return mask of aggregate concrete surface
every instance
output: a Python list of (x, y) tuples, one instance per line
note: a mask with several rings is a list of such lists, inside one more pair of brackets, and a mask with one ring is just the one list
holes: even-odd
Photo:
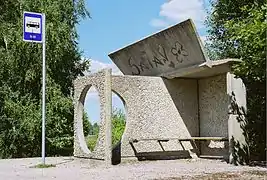
[[(69, 180), (76, 179), (74, 180), (97, 179), (110, 180), (117, 179), (115, 180), (136, 179), (140, 180), (145, 179), (190, 179), (196, 177), (204, 176), (208, 174), (221, 173), (227, 173), (238, 174), (253, 171), (261, 172), (261, 176), (249, 176), (244, 179), (265, 179), (267, 174), (267, 169), (263, 167), (236, 166), (228, 164), (219, 160), (209, 160), (199, 159), (195, 160), (185, 159), (181, 160), (147, 161), (138, 162), (132, 161), (123, 162), (119, 165), (114, 166), (108, 165), (103, 161), (84, 159), (79, 159), (71, 157), (50, 157), (46, 159), (46, 164), (53, 164), (57, 166), (43, 169), (32, 167), (41, 163), (41, 158), (13, 159), (8, 159), (0, 160), (0, 180), (21, 180), (50, 179)], [(240, 180), (244, 178), (236, 178)]]

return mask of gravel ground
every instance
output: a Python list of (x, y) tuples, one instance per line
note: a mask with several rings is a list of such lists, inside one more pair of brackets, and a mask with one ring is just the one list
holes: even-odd
[(205, 180), (210, 179), (254, 179), (267, 179), (267, 169), (262, 167), (234, 166), (218, 160), (206, 160), (202, 159), (194, 160), (176, 160), (160, 161), (124, 162), (119, 165), (113, 166), (106, 165), (101, 161), (85, 159), (78, 159), (70, 157), (59, 157), (55, 158), (46, 158), (46, 163), (56, 165), (56, 167), (46, 168), (42, 169), (33, 167), (41, 162), (41, 158), (13, 159), (0, 160), (0, 180), (19, 180), (48, 179), (71, 180), (73, 179), (78, 180), (89, 179), (87, 180), (99, 179), (110, 180), (114, 179), (119, 180), (137, 179), (140, 180), (145, 179), (168, 180), (191, 179)]

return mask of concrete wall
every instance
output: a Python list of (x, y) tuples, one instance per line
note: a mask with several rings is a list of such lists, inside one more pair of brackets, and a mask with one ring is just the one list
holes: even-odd
[(202, 79), (199, 80), (199, 104), (200, 126), (200, 136), (228, 137), (230, 142), (211, 142), (201, 143), (201, 155), (208, 155), (223, 156), (227, 159), (232, 163), (238, 163), (242, 162), (247, 155), (246, 152), (247, 145), (246, 140), (244, 134), (245, 119), (246, 105), (246, 89), (241, 79), (234, 78), (234, 75), (228, 72), (221, 75)]
[[(111, 159), (111, 90), (119, 95), (125, 103), (126, 113), (126, 126), (125, 131), (122, 137), (121, 152), (121, 157), (136, 157), (135, 149), (138, 153), (147, 152), (178, 151), (187, 151), (193, 156), (195, 151), (189, 142), (185, 142), (181, 145), (177, 140), (171, 140), (167, 142), (162, 142), (162, 148), (156, 140), (135, 143), (133, 148), (128, 141), (131, 139), (148, 139), (171, 138), (189, 138), (192, 136), (217, 137), (231, 137), (230, 160), (235, 158), (234, 145), (231, 140), (239, 143), (240, 152), (246, 148), (246, 144), (242, 127), (245, 116), (230, 108), (233, 102), (238, 106), (239, 112), (242, 107), (246, 111), (246, 100), (245, 87), (241, 79), (235, 79), (232, 74), (226, 73), (216, 76), (200, 79), (186, 79), (176, 78), (170, 80), (158, 77), (126, 76), (111, 76), (110, 70), (105, 70), (90, 76), (88, 76), (77, 79), (74, 83), (75, 90), (74, 97), (74, 155), (77, 157), (86, 157), (106, 160), (109, 163)], [(94, 152), (90, 152), (86, 145), (83, 132), (82, 121), (84, 100), (87, 92), (91, 85), (95, 86), (99, 93), (100, 98), (101, 118), (99, 137)], [(228, 156), (229, 142), (216, 142), (211, 141), (200, 145), (201, 155)]]
[[(163, 80), (161, 77), (156, 77), (118, 76), (112, 76), (112, 90), (119, 94), (126, 103), (127, 118), (126, 123), (126, 128), (122, 138), (122, 142), (121, 153), (122, 157), (135, 156), (134, 152), (129, 143), (129, 139), (134, 138), (138, 139), (159, 138), (188, 138), (192, 135), (198, 135), (198, 114), (197, 91), (197, 81), (188, 79)], [(138, 152), (148, 152), (163, 151), (157, 141), (147, 141), (145, 142), (141, 142), (135, 143), (135, 147)], [(163, 146), (166, 151), (180, 151), (182, 148), (176, 139), (168, 142), (164, 142)], [(186, 149), (192, 149), (192, 145), (188, 142), (183, 143)]]
[(246, 88), (244, 84), (241, 79), (239, 79), (235, 78), (233, 74), (229, 73), (227, 73), (227, 80), (228, 84), (227, 88), (227, 92), (230, 98), (230, 104), (231, 104), (229, 113), (228, 128), (228, 132), (230, 141), (230, 159), (229, 159), (231, 163), (240, 164), (244, 163), (244, 159), (248, 158), (247, 150), (246, 150), (248, 145), (244, 135), (246, 133), (244, 128), (246, 124), (245, 116), (246, 110)]
[[(74, 81), (74, 87), (75, 89), (73, 102), (74, 100), (74, 157), (85, 157), (105, 160), (109, 165), (111, 162), (111, 70), (106, 69), (95, 74), (90, 76), (80, 77)], [(92, 85), (96, 87), (97, 91), (99, 92), (100, 100), (100, 120), (101, 118), (99, 134), (97, 143), (93, 152), (89, 150), (85, 141), (83, 130), (83, 122), (84, 102), (87, 92)]]
[[(199, 80), (199, 104), (200, 126), (200, 136), (209, 137), (228, 137), (228, 121), (229, 117), (228, 112), (229, 101), (229, 97), (227, 93), (227, 81), (226, 74), (216, 76), (202, 79)], [(201, 155), (208, 155), (227, 156), (228, 152), (228, 142), (209, 141), (201, 143)]]

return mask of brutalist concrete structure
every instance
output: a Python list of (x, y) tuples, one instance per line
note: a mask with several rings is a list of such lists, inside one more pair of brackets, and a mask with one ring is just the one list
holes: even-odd
[[(210, 61), (207, 57), (191, 20), (188, 20), (177, 25), (162, 31), (108, 55), (125, 75), (123, 76), (111, 76), (111, 70), (105, 69), (95, 74), (77, 79), (74, 83), (75, 90), (74, 103), (75, 109), (74, 126), (75, 132), (74, 137), (74, 156), (101, 159), (111, 164), (111, 91), (119, 95), (125, 104), (126, 112), (126, 127), (121, 142), (121, 158), (153, 159), (205, 157), (221, 157), (232, 162), (240, 159), (237, 151), (244, 151), (247, 145), (243, 134), (242, 125), (243, 114), (237, 113), (236, 108), (246, 110), (246, 90), (241, 79), (236, 79), (231, 72), (232, 63), (239, 63), (239, 60), (229, 59)], [(96, 87), (100, 95), (101, 111), (101, 121), (99, 137), (94, 152), (90, 152), (85, 143), (82, 128), (83, 105), (86, 94), (92, 84)], [(238, 142), (239, 146), (235, 147)]]

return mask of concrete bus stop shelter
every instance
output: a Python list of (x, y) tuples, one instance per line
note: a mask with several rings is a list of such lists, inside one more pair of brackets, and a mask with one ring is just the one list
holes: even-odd
[[(242, 127), (244, 116), (241, 112), (246, 110), (246, 89), (241, 79), (236, 79), (231, 70), (231, 66), (240, 60), (226, 59), (215, 61), (209, 60), (205, 53), (203, 46), (192, 22), (190, 19), (152, 35), (109, 54), (109, 56), (122, 72), (124, 76), (117, 76), (111, 75), (111, 69), (105, 69), (94, 74), (76, 79), (74, 83), (74, 107), (75, 111), (74, 122), (74, 156), (104, 160), (108, 163), (117, 158), (135, 158), (139, 160), (154, 159), (166, 159), (207, 157), (222, 158), (231, 162), (242, 161), (243, 157), (239, 154), (244, 154), (247, 146)], [(96, 87), (100, 97), (101, 116), (100, 131), (95, 149), (92, 153), (88, 148), (85, 141), (82, 124), (83, 108), (86, 93), (92, 85)], [(126, 127), (121, 140), (119, 153), (112, 152), (111, 139), (111, 95), (113, 91), (123, 100), (126, 111)]]

